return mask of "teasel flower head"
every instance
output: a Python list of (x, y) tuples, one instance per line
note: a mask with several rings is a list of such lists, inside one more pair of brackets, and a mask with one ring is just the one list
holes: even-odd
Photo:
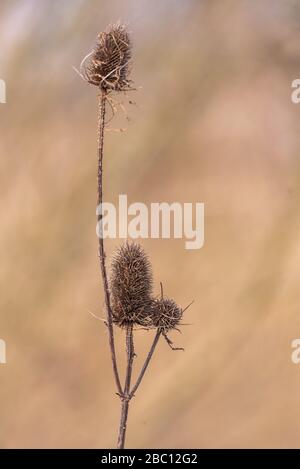
[(127, 326), (131, 324), (146, 327), (151, 326), (152, 322), (150, 317), (152, 309), (151, 307), (152, 303), (151, 297), (152, 289), (152, 271), (150, 263), (146, 254), (142, 247), (138, 244), (133, 242), (126, 242), (119, 248), (114, 257), (111, 265), (110, 286), (112, 305), (113, 322), (121, 327)]
[(152, 326), (160, 330), (163, 334), (167, 334), (170, 330), (174, 329), (178, 329), (178, 327), (182, 318), (183, 312), (182, 308), (180, 308), (174, 300), (166, 297), (158, 299), (154, 299), (152, 302), (151, 314)]
[(80, 72), (83, 78), (89, 83), (99, 87), (103, 92), (118, 91), (123, 91), (130, 90), (132, 81), (129, 79), (132, 50), (130, 36), (126, 26), (119, 22), (109, 26), (106, 31), (102, 32), (98, 35), (98, 40), (94, 50), (83, 59)]

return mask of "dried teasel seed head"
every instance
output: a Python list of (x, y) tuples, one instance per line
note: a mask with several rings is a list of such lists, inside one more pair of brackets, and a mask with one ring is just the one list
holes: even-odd
[(133, 324), (148, 327), (151, 322), (150, 318), (152, 299), (151, 301), (152, 285), (152, 269), (148, 258), (144, 250), (139, 244), (132, 242), (126, 242), (119, 248), (114, 257), (111, 266), (110, 286), (112, 302), (112, 312), (114, 322), (121, 327)]
[(173, 299), (167, 298), (162, 298), (160, 299), (154, 299), (152, 303), (151, 313), (152, 325), (160, 330), (165, 334), (169, 332), (170, 330), (178, 328), (179, 325), (182, 318), (183, 312), (182, 308), (179, 307)]
[(85, 58), (82, 64), (82, 75), (89, 83), (95, 85), (105, 92), (114, 91), (125, 91), (131, 89), (131, 80), (129, 80), (130, 66), (132, 51), (131, 41), (126, 26), (120, 23), (116, 23), (108, 27), (106, 31), (102, 32), (98, 35), (98, 41), (92, 53)]

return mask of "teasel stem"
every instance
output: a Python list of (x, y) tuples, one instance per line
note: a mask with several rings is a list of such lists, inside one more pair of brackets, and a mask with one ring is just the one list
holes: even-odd
[(117, 448), (120, 449), (124, 449), (126, 433), (128, 415), (129, 409), (129, 404), (131, 400), (134, 396), (144, 376), (152, 357), (160, 337), (162, 331), (158, 330), (157, 331), (148, 354), (136, 382), (131, 391), (130, 390), (131, 379), (133, 362), (135, 354), (134, 350), (133, 333), (133, 326), (131, 325), (126, 328), (126, 340), (127, 362), (127, 367), (125, 383), (124, 392), (122, 400), (121, 415)]
[(128, 415), (129, 405), (129, 398), (124, 397), (122, 401), (121, 416), (119, 431), (117, 446), (117, 449), (124, 449), (126, 432)]
[(131, 378), (132, 374), (133, 362), (135, 354), (134, 352), (133, 331), (133, 324), (131, 324), (127, 326), (126, 331), (126, 340), (127, 362), (127, 367), (125, 383), (124, 391), (124, 395), (128, 397), (130, 390)]
[(138, 377), (136, 382), (131, 391), (129, 395), (129, 399), (132, 399), (134, 396), (144, 376), (152, 357), (160, 337), (161, 333), (162, 332), (158, 329), (155, 336), (152, 344), (146, 359)]
[(110, 296), (106, 266), (106, 256), (104, 247), (104, 243), (101, 224), (102, 220), (103, 184), (103, 162), (104, 140), (106, 105), (107, 94), (103, 89), (99, 97), (98, 126), (98, 170), (97, 174), (98, 190), (98, 197), (97, 202), (99, 212), (97, 217), (98, 225), (100, 221), (99, 246), (98, 251), (104, 292), (106, 312), (106, 317), (109, 339), (109, 343), (114, 376), (117, 389), (119, 395), (123, 397), (123, 392), (119, 376), (117, 364), (114, 338), (113, 321), (110, 299)]
[(160, 336), (161, 332), (158, 330), (144, 364), (134, 386), (130, 391), (133, 363), (135, 354), (134, 350), (133, 333), (133, 324), (128, 325), (126, 329), (126, 341), (127, 363), (126, 375), (124, 389), (122, 387), (120, 380), (117, 363), (114, 336), (113, 319), (107, 273), (106, 264), (106, 257), (103, 240), (101, 223), (102, 219), (103, 185), (103, 162), (106, 104), (107, 94), (105, 90), (101, 90), (99, 97), (98, 126), (98, 170), (97, 174), (98, 188), (98, 197), (97, 201), (98, 209), (98, 214), (97, 219), (100, 224), (99, 243), (99, 258), (105, 299), (106, 317), (106, 322), (108, 330), (110, 350), (114, 376), (118, 394), (122, 402), (121, 409), (121, 414), (117, 446), (118, 449), (123, 449), (125, 444), (126, 431), (130, 401), (137, 390), (143, 378), (152, 357)]
[(130, 392), (130, 387), (132, 371), (132, 367), (135, 354), (134, 352), (133, 331), (133, 326), (131, 325), (126, 328), (126, 339), (127, 361), (127, 367), (124, 391), (124, 394), (122, 400), (121, 415), (117, 448), (120, 449), (124, 449), (126, 433), (128, 415), (129, 409), (129, 404), (131, 400), (134, 396), (144, 376), (152, 357), (161, 334), (160, 330), (157, 330), (155, 337), (144, 364), (139, 375), (135, 385)]
[(129, 324), (126, 329), (126, 342), (127, 362), (127, 366), (125, 382), (124, 391), (122, 402), (120, 423), (117, 447), (119, 449), (124, 449), (126, 433), (128, 414), (129, 409), (130, 395), (130, 388), (132, 372), (134, 356), (135, 356), (134, 348), (133, 333), (133, 324)]

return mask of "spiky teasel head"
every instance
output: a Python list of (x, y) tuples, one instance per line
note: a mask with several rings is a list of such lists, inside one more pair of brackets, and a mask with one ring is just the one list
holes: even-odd
[(132, 242), (126, 242), (119, 248), (114, 257), (111, 266), (110, 286), (112, 302), (112, 310), (114, 322), (121, 327), (133, 324), (148, 327), (151, 323), (150, 315), (151, 311), (152, 275), (151, 265), (145, 252), (139, 244)]
[(81, 72), (84, 78), (90, 83), (98, 87), (103, 91), (107, 92), (112, 91), (125, 91), (131, 88), (131, 80), (129, 80), (131, 53), (132, 54), (131, 40), (128, 32), (126, 26), (118, 22), (118, 23), (109, 26), (106, 31), (102, 32), (98, 35), (98, 40), (94, 49), (83, 61), (81, 65)]
[(182, 308), (180, 308), (174, 300), (166, 297), (167, 298), (154, 299), (152, 303), (151, 313), (152, 322), (153, 326), (159, 329), (163, 334), (167, 334), (171, 329), (177, 329), (179, 325), (182, 318), (183, 312)]

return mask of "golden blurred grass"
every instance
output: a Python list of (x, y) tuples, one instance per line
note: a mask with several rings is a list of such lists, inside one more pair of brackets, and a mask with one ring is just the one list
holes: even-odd
[[(152, 12), (137, 1), (119, 2), (83, 2), (33, 2), (23, 13), (20, 1), (2, 2), (1, 27), (7, 49), (0, 75), (7, 80), (8, 104), (1, 105), (0, 174), (1, 208), (0, 337), (7, 341), (8, 364), (1, 367), (0, 447), (109, 447), (114, 445), (120, 404), (114, 393), (105, 329), (101, 323), (90, 316), (88, 310), (102, 317), (102, 293), (96, 253), (95, 219), (96, 153), (96, 99), (94, 90), (82, 83), (72, 70), (91, 46), (98, 31), (119, 17), (130, 21), (135, 43), (135, 80), (142, 88), (133, 96), (139, 107), (125, 106), (131, 118), (126, 133), (107, 132), (105, 170), (106, 177), (105, 200), (116, 200), (118, 193), (127, 193), (130, 201), (205, 201), (205, 246), (199, 251), (186, 251), (181, 240), (152, 240), (142, 241), (153, 262), (157, 288), (162, 279), (166, 292), (184, 306), (193, 298), (196, 303), (185, 313), (188, 324), (174, 340), (185, 347), (185, 353), (173, 353), (162, 341), (140, 390), (134, 400), (129, 417), (128, 447), (299, 447), (299, 368), (290, 361), (291, 341), (300, 334), (298, 280), (300, 272), (299, 217), (300, 188), (298, 109), (290, 100), (291, 82), (298, 74), (300, 34), (295, 25), (300, 12), (295, 2), (224, 2), (160, 2)], [(139, 332), (137, 342), (139, 366), (151, 340), (151, 333)], [(121, 112), (110, 126), (115, 128), (127, 125)], [(17, 22), (23, 26), (18, 35), (10, 31)], [(122, 334), (118, 333), (120, 358), (124, 348)], [(107, 242), (109, 255), (117, 242)]]

